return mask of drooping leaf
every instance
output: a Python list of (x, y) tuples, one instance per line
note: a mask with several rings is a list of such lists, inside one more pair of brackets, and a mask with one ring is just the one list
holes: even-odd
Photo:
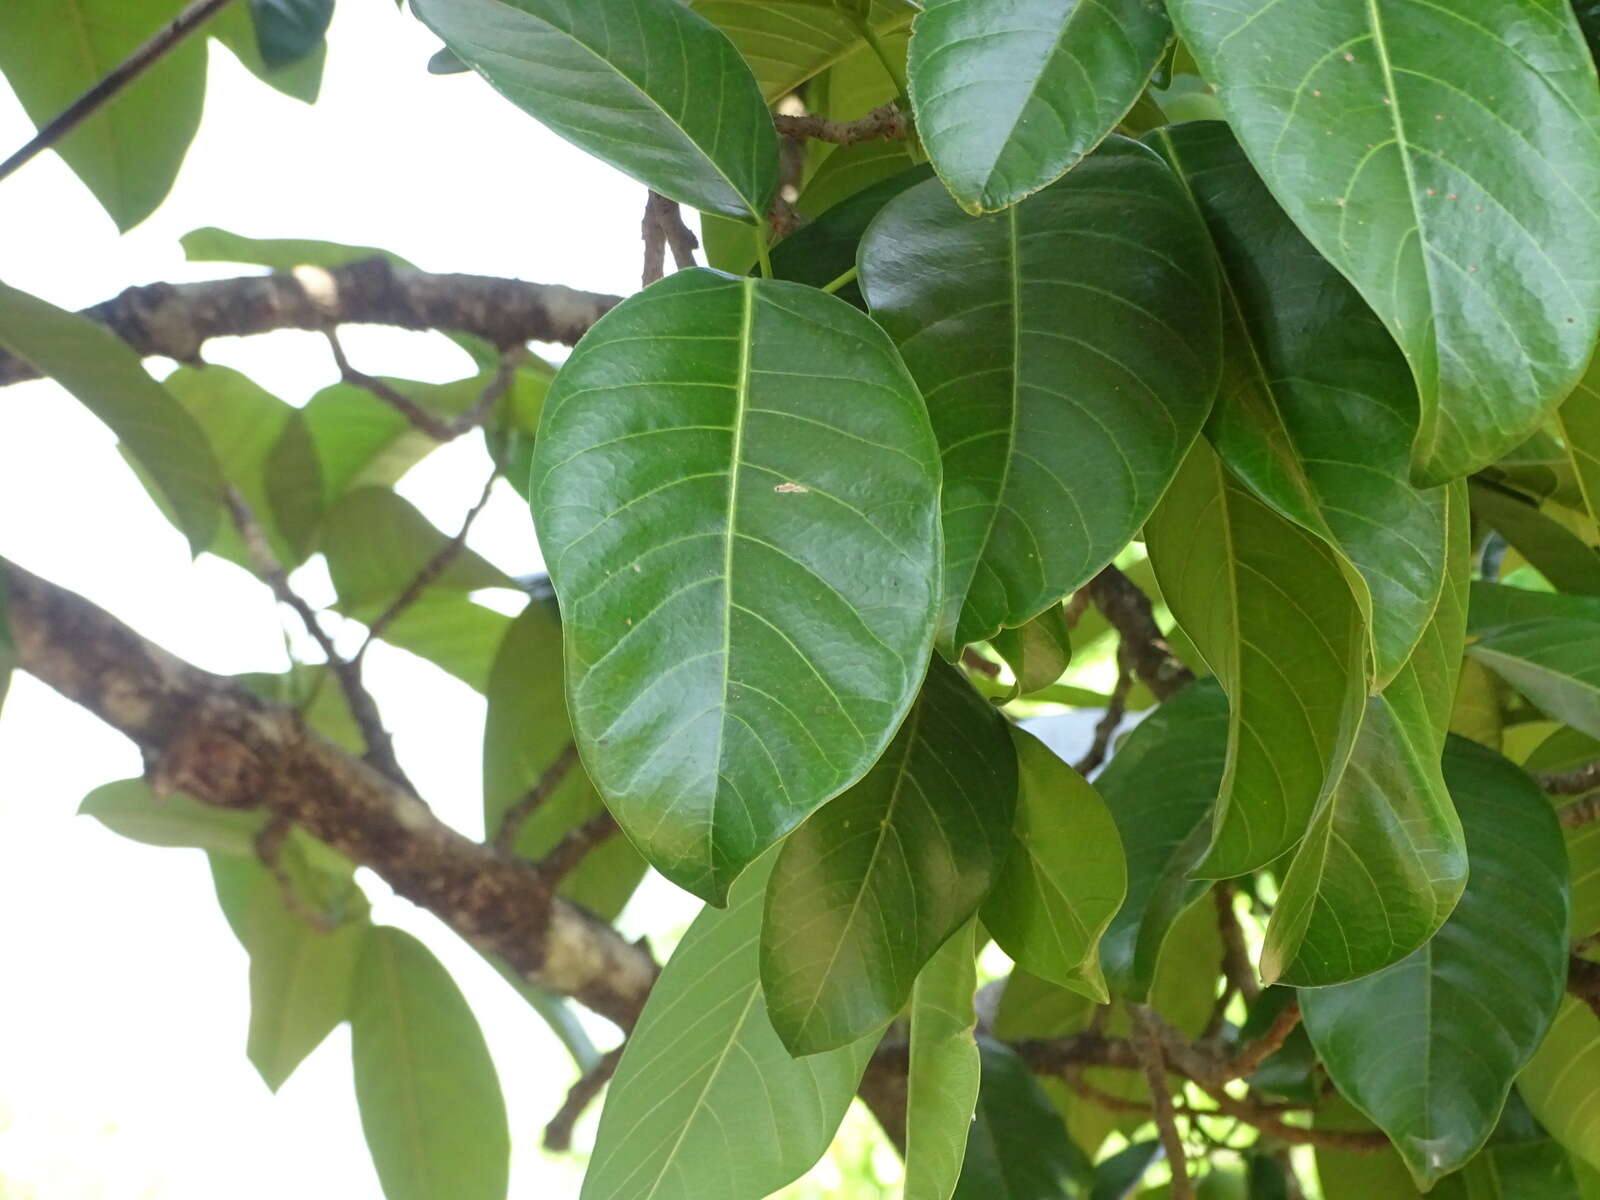
[(129, 779), (105, 784), (89, 793), (80, 804), (78, 814), (93, 817), (117, 834), (147, 845), (163, 847), (193, 847), (226, 854), (246, 856), (255, 854), (255, 841), (265, 823), (261, 812), (221, 808), (203, 803), (183, 794), (155, 797), (144, 779)]
[(255, 31), (258, 49), (264, 63), (271, 70), (281, 69), (308, 57), (322, 44), (333, 14), (333, 0), (250, 0), (249, 11)]
[(1600, 1169), (1600, 1019), (1582, 1000), (1568, 996), (1562, 1001), (1559, 1012), (1540, 1046), (1518, 1078), (1518, 1090), (1537, 1120), (1574, 1156)]
[(1308, 21), (1302, 7), (1265, 0), (1171, 0), (1172, 20), (1219, 96), (1240, 142), (1298, 227), (1358, 289), (1395, 336), (1411, 365), (1421, 394), (1421, 421), (1412, 457), (1417, 480), (1437, 484), (1483, 467), (1529, 435), (1577, 382), (1600, 330), (1600, 213), (1588, 201), (1600, 186), (1600, 98), (1594, 68), (1568, 4), (1538, 0), (1463, 0), (1447, 5), (1390, 0), (1329, 0)]
[[(209, 546), (219, 525), (224, 485), (217, 460), (197, 421), (158, 383), (146, 373), (136, 352), (108, 329), (0, 283), (0, 345), (62, 385), (120, 438), (128, 453), (154, 482), (195, 554)], [(32, 38), (9, 36), (0, 27), (0, 45), (19, 44)], [(57, 17), (38, 19), (53, 26)], [(0, 22), (16, 11), (8, 7)]]
[[(776, 100), (850, 55), (870, 50), (860, 25), (846, 5), (804, 0), (691, 0), (690, 7), (724, 32), (754, 72), (765, 99)], [(907, 0), (871, 0), (868, 18), (874, 33), (880, 40), (910, 25), (917, 8)]]
[(979, 1039), (983, 1076), (955, 1200), (1065, 1200), (1083, 1193), (1092, 1181), (1093, 1170), (1081, 1150), (1070, 1140), (1054, 1108), (1026, 1065), (1010, 1048), (986, 1038)]
[(1423, 633), (1444, 587), (1445, 494), (1442, 488), (1420, 493), (1409, 482), (1410, 444), (1419, 415), (1414, 381), (1399, 348), (1352, 286), (1305, 240), (1265, 188), (1223, 122), (1205, 122), (1163, 127), (1146, 140), (1170, 161), (1191, 192), (1207, 221), (1221, 260), (1226, 356), (1223, 388), (1206, 434), (1234, 475), (1280, 513), (1323, 538), (1339, 553), (1369, 627), (1378, 684), (1391, 680)]
[(759, 223), (777, 184), (777, 137), (760, 91), (732, 44), (714, 26), (675, 0), (589, 0), (581, 5), (562, 0), (414, 0), (413, 11), (455, 54), (511, 101), (564, 138), (667, 197), (713, 213)]
[[(167, 195), (199, 125), (206, 84), (206, 47), (201, 39), (187, 39), (52, 146), (124, 232), (149, 216)], [(0, 70), (35, 126), (43, 127), (108, 75), (181, 10), (180, 0), (10, 0), (0, 8)]]
[(905, 1005), (919, 972), (943, 943), (973, 915), (996, 879), (1006, 848), (1018, 791), (1018, 765), (1004, 721), (955, 669), (935, 660), (918, 697), (894, 741), (860, 782), (819, 810), (785, 841), (768, 884), (761, 953), (761, 980), (771, 1021), (792, 1054), (811, 1054), (845, 1045), (886, 1024)]
[(1469, 653), (1493, 670), (1551, 716), (1593, 736), (1600, 737), (1600, 623), (1566, 617), (1551, 617), (1520, 620), (1491, 629), (1469, 647)]
[(907, 1080), (905, 1200), (950, 1200), (960, 1175), (980, 1084), (980, 1053), (974, 1037), (976, 1011), (975, 922), (970, 922), (947, 941), (917, 976), (911, 1003), (909, 1064)]
[(1445, 752), (1446, 777), (1464, 829), (1470, 870), (1467, 886), (1451, 916), (1427, 944), (1387, 969), (1338, 986), (1306, 989), (1300, 995), (1305, 1024), (1332, 1079), (1341, 1092), (1388, 1134), (1420, 1185), (1426, 1187), (1468, 1162), (1493, 1132), (1512, 1082), (1539, 1044), (1561, 999), (1566, 972), (1569, 894), (1562, 834), (1550, 805), (1530, 777), (1491, 751), (1457, 738)]
[(1146, 1002), (1164, 943), (1175, 922), (1206, 890), (1207, 884), (1190, 876), (1205, 850), (1209, 832), (1209, 817), (1223, 774), (1229, 729), (1227, 700), (1215, 683), (1204, 681), (1189, 685), (1165, 703), (1128, 735), (1095, 783), (1117, 824), (1127, 862), (1127, 897), (1101, 940), (1100, 959), (1112, 991), (1136, 1004)]
[(956, 200), (970, 213), (993, 212), (1007, 207), (1055, 181), (1107, 136), (1142, 93), (1172, 32), (1163, 5), (1149, 0), (1077, 0), (1017, 0), (999, 7), (984, 0), (927, 0), (914, 28), (908, 65), (908, 83), (919, 135), (936, 171)]
[(1002, 630), (991, 640), (991, 645), (1011, 669), (1014, 677), (1013, 689), (1007, 699), (1030, 696), (1054, 684), (1066, 670), (1071, 660), (1070, 632), (1064, 609), (1059, 605), (1053, 605), (1020, 627)]
[(1473, 512), (1491, 526), (1554, 586), (1563, 591), (1600, 595), (1600, 553), (1563, 525), (1541, 511), (1538, 506), (1494, 486), (1474, 481), (1470, 485)]
[(862, 240), (860, 282), (874, 315), (895, 338), (922, 387), (944, 459), (945, 574), (938, 645), (945, 655), (1024, 623), (1091, 577), (1128, 543), (1167, 486), (1210, 408), (1220, 364), (1215, 275), (1203, 228), (1172, 173), (1145, 147), (1114, 137), (1054, 186), (996, 216), (970, 218), (934, 180), (910, 188), (888, 204)]
[(1128, 882), (1122, 844), (1112, 814), (1096, 789), (1034, 736), (1013, 727), (1019, 779), (1016, 817), (1011, 829), (1011, 845), (982, 911), (984, 927), (1013, 960), (1033, 974), (1084, 992), (1099, 1003), (1108, 998), (1099, 958), (1100, 938), (1122, 904)]
[(230, 51), (248, 71), (280, 92), (307, 104), (315, 103), (319, 97), (326, 56), (326, 41), (319, 38), (304, 56), (282, 66), (270, 66), (263, 57), (249, 6), (233, 3), (225, 6), (206, 26), (206, 32)]
[(1475, 579), (1470, 586), (1469, 633), (1482, 636), (1504, 626), (1547, 619), (1600, 623), (1600, 597), (1559, 594)]
[(615, 1200), (650, 1197), (654, 1200), (741, 1200), (774, 1192), (807, 1171), (832, 1141), (877, 1040), (874, 1036), (838, 1050), (792, 1059), (769, 1023), (759, 981), (758, 957), (763, 891), (774, 855), (750, 869), (731, 890), (726, 910), (706, 908), (695, 921), (654, 985), (612, 1082), (581, 1194), (583, 1200)]
[(611, 310), (574, 351), (550, 391), (535, 452), (531, 491), (536, 524), (565, 621), (569, 708), (585, 765), (624, 830), (667, 878), (718, 903), (745, 865), (874, 763), (905, 715), (925, 672), (935, 615), (939, 553), (937, 451), (919, 395), (886, 336), (849, 304), (798, 285), (691, 270), (676, 273)]
[(369, 932), (352, 983), (351, 1020), (355, 1089), (366, 1140), (387, 1200), (505, 1200), (510, 1144), (504, 1103), (496, 1071), (476, 1020), (451, 976), (424, 945), (400, 930), (379, 925)]
[(1367, 640), (1358, 606), (1336, 557), (1326, 543), (1267, 507), (1237, 481), (1207, 445), (1197, 442), (1145, 529), (1147, 544), (1163, 597), (1230, 697), (1228, 759), (1220, 789), (1211, 844), (1195, 872), (1204, 877), (1231, 877), (1267, 864), (1300, 841), (1319, 802), (1337, 786), (1361, 720), (1365, 684), (1364, 659)]

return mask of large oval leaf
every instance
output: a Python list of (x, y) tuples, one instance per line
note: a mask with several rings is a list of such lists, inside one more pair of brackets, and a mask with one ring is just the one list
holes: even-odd
[(1261, 182), (1223, 122), (1197, 122), (1159, 129), (1148, 139), (1184, 180), (1208, 223), (1222, 266), (1226, 361), (1223, 386), (1207, 435), (1233, 473), (1276, 510), (1322, 537), (1339, 552), (1368, 621), (1378, 684), (1392, 680), (1434, 614), (1444, 584), (1445, 492), (1416, 490), (1409, 482), (1410, 444), (1419, 414), (1415, 384), (1395, 342), (1357, 293), (1298, 232)]
[(1361, 718), (1365, 689), (1365, 635), (1357, 604), (1335, 556), (1327, 544), (1268, 508), (1238, 482), (1206, 444), (1197, 443), (1146, 527), (1147, 545), (1163, 597), (1229, 696), (1231, 713), (1227, 764), (1221, 785), (1211, 847), (1194, 871), (1203, 878), (1227, 878), (1263, 866), (1300, 841), (1317, 803), (1337, 785)]
[(1491, 1135), (1515, 1076), (1537, 1048), (1561, 1000), (1566, 971), (1568, 888), (1564, 843), (1553, 810), (1532, 779), (1492, 751), (1456, 738), (1445, 754), (1445, 773), (1466, 834), (1470, 879), (1453, 914), (1425, 946), (1379, 973), (1336, 986), (1305, 989), (1300, 998), (1307, 1030), (1340, 1092), (1387, 1132), (1419, 1183), (1425, 1187), (1466, 1163)]
[(761, 960), (762, 982), (772, 1023), (793, 1054), (809, 1054), (843, 1045), (887, 1023), (905, 1005), (919, 972), (938, 949), (977, 909), (994, 880), (1006, 849), (1018, 787), (1017, 763), (1004, 721), (955, 669), (935, 660), (913, 709), (889, 748), (862, 781), (824, 807), (787, 839), (778, 857), (767, 893)]
[(610, 1087), (581, 1194), (585, 1200), (742, 1200), (775, 1192), (808, 1170), (826, 1149), (844, 1115), (877, 1040), (874, 1036), (833, 1052), (792, 1059), (768, 1021), (758, 978), (758, 942), (770, 859), (756, 866), (734, 887), (726, 910), (707, 909), (697, 918), (654, 985)]
[(904, 1200), (949, 1200), (959, 1179), (980, 1084), (980, 1053), (974, 1037), (976, 976), (975, 922), (970, 922), (947, 941), (919, 974), (914, 987), (910, 1016), (910, 1042), (907, 1084)]
[(1114, 137), (1058, 183), (999, 215), (975, 218), (962, 212), (936, 181), (915, 186), (889, 203), (868, 231), (861, 250), (861, 282), (873, 314), (894, 337), (923, 390), (944, 458), (945, 585), (938, 644), (944, 654), (1027, 621), (1093, 575), (1127, 544), (1161, 495), (1209, 411), (1221, 364), (1215, 272), (1204, 228), (1171, 172), (1145, 147)]
[(936, 171), (962, 207), (972, 213), (999, 211), (1056, 180), (1111, 132), (1142, 93), (1172, 32), (1163, 4), (1149, 0), (929, 0), (913, 28), (908, 65), (908, 85), (919, 134)]
[(758, 87), (733, 46), (715, 27), (674, 0), (416, 0), (412, 9), (455, 53), (506, 97), (566, 139), (664, 195), (706, 211), (753, 222), (763, 218), (778, 178), (776, 133)]
[(1530, 435), (1580, 377), (1600, 325), (1600, 108), (1594, 67), (1568, 5), (1547, 0), (1454, 0), (1446, 5), (1406, 0), (1325, 0), (1310, 20), (1304, 7), (1269, 0), (1170, 0), (1172, 18), (1220, 98), (1243, 147), (1300, 229), (1356, 285), (1399, 342), (1413, 368), (1423, 402), (1412, 467), (1420, 482), (1440, 483), (1483, 467)]
[(718, 904), (743, 866), (875, 763), (909, 707), (925, 673), (938, 598), (938, 456), (920, 398), (890, 342), (870, 320), (844, 302), (798, 285), (681, 271), (620, 305), (600, 321), (568, 359), (546, 402), (531, 478), (535, 519), (564, 618), (570, 714), (589, 773), (629, 836), (667, 877)]

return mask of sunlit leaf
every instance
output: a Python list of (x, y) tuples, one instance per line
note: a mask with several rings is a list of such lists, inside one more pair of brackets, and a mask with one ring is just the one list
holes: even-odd
[(1535, 1055), (1518, 1077), (1518, 1090), (1536, 1118), (1571, 1154), (1600, 1169), (1600, 1018), (1580, 999), (1568, 996), (1562, 1002), (1558, 1015)]
[(979, 1089), (981, 1055), (974, 1039), (976, 978), (974, 924), (970, 923), (948, 940), (921, 971), (913, 988), (907, 1092), (905, 1200), (949, 1200), (959, 1179)]
[(155, 847), (192, 847), (228, 854), (246, 856), (254, 854), (255, 841), (264, 824), (263, 813), (206, 805), (184, 794), (156, 797), (144, 779), (130, 779), (104, 784), (88, 794), (80, 804), (78, 814), (93, 817), (118, 835)]
[(1071, 639), (1065, 612), (1061, 605), (1053, 605), (1020, 627), (999, 631), (990, 643), (1012, 670), (1014, 682), (1010, 699), (1034, 695), (1059, 680), (1071, 661)]
[[(775, 100), (852, 54), (869, 50), (862, 31), (847, 6), (806, 0), (690, 0), (690, 7), (721, 29), (738, 49), (758, 80), (764, 97)], [(871, 28), (880, 39), (909, 25), (917, 9), (905, 0), (872, 0), (870, 12)]]

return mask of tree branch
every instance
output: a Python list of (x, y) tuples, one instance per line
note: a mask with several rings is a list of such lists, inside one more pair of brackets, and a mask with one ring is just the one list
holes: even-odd
[(1194, 679), (1193, 674), (1176, 659), (1156, 621), (1150, 599), (1118, 568), (1108, 565), (1086, 585), (1090, 597), (1112, 626), (1116, 628), (1129, 652), (1134, 672), (1158, 700), (1164, 700)]
[(699, 246), (698, 240), (682, 219), (680, 205), (655, 192), (649, 191), (640, 233), (644, 244), (644, 260), (641, 285), (646, 287), (664, 277), (666, 252), (670, 247), (676, 268), (680, 270), (695, 266), (694, 252)]
[(1595, 789), (1600, 788), (1600, 761), (1595, 761), (1569, 771), (1543, 773), (1536, 778), (1545, 792), (1560, 795), (1581, 795)]
[(1160, 1030), (1156, 1026), (1153, 1015), (1146, 1006), (1132, 1006), (1135, 1044), (1152, 1101), (1152, 1112), (1162, 1146), (1171, 1170), (1171, 1195), (1174, 1200), (1193, 1200), (1194, 1192), (1192, 1181), (1189, 1176), (1183, 1142), (1177, 1126), (1173, 1099), (1168, 1084)]
[(1596, 1017), (1600, 1019), (1600, 964), (1573, 954), (1569, 961), (1569, 972), (1566, 986), (1569, 993), (1589, 1006)]
[(794, 139), (811, 139), (843, 146), (874, 140), (898, 140), (906, 138), (910, 125), (909, 118), (891, 103), (874, 109), (855, 121), (841, 122), (814, 115), (775, 114), (774, 121), (779, 132), (786, 137)]

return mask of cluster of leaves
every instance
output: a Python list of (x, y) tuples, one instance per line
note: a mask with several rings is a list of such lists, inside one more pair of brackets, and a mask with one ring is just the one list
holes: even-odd
[[(1188, 1195), (1185, 1142), (1213, 1194), (1288, 1195), (1287, 1146), (1315, 1144), (1323, 1195), (1595, 1195), (1600, 1181), (1600, 1013), (1565, 986), (1600, 934), (1600, 825), (1539, 782), (1600, 757), (1600, 257), (1600, 89), (1584, 28), (1600, 35), (1597, 7), (1546, 0), (1324, 0), (1315, 10), (1263, 0), (925, 0), (412, 0), (448, 49), (434, 69), (469, 68), (560, 135), (702, 215), (709, 269), (681, 270), (611, 310), (554, 375), (525, 358), (489, 416), (489, 438), (526, 486), (555, 593), (506, 618), (470, 594), (517, 583), (466, 551), (393, 610), (446, 540), (391, 488), (432, 444), (370, 389), (341, 382), (297, 410), (219, 368), (184, 369), (157, 385), (113, 336), (21, 293), (0, 290), (0, 344), (64, 384), (106, 421), (192, 547), (260, 567), (218, 500), (231, 486), (286, 569), (323, 554), (345, 615), (487, 695), (484, 782), (487, 827), (555, 778), (513, 849), (535, 860), (606, 806), (624, 831), (562, 880), (570, 898), (614, 918), (649, 865), (708, 904), (666, 967), (619, 1061), (584, 1187), (585, 1197), (762, 1197), (801, 1176), (827, 1147), (874, 1056), (904, 1063), (907, 1197)], [(346, 862), (251, 815), (157, 805), (132, 781), (95, 793), (85, 810), (140, 840), (210, 849), (225, 914), (252, 954), (252, 1059), (274, 1086), (341, 1020), (351, 1021), (363, 1122), (390, 1197), (504, 1195), (505, 1116), (481, 1036), (448, 976), (417, 944), (370, 923)], [(1018, 725), (1028, 715), (1159, 700), (1092, 783)], [(62, 151), (119, 221), (137, 221), (171, 182), (130, 184), (114, 120), (141, 121), (133, 90)], [(1149, 643), (1068, 601), (1116, 561), (1159, 599), (1167, 641)], [(359, 752), (361, 727), (319, 670), (250, 681)], [(257, 243), (211, 230), (190, 236), (191, 255), (285, 268), (366, 253), (311, 243)], [(772, 109), (847, 127), (889, 103), (910, 119), (909, 138), (782, 143)], [(73, 90), (8, 32), (0, 11), (0, 66), (33, 112)], [(483, 373), (445, 387), (384, 383), (446, 418), (468, 410), (494, 379), (494, 356), (472, 343)], [(529, 994), (587, 1070), (598, 1057), (560, 1000)], [(1188, 669), (1133, 681), (1136, 656), (1168, 647)], [(1251, 1065), (1243, 1078), (1183, 1061), (1186, 1046)], [(1070, 1057), (1092, 1044), (1137, 1048), (1140, 1064)], [(1008, 962), (979, 1033), (980, 978)], [(1238, 965), (1241, 940), (1259, 950), (1259, 980)], [(1376, 1129), (1393, 1149), (1355, 1154)]]

